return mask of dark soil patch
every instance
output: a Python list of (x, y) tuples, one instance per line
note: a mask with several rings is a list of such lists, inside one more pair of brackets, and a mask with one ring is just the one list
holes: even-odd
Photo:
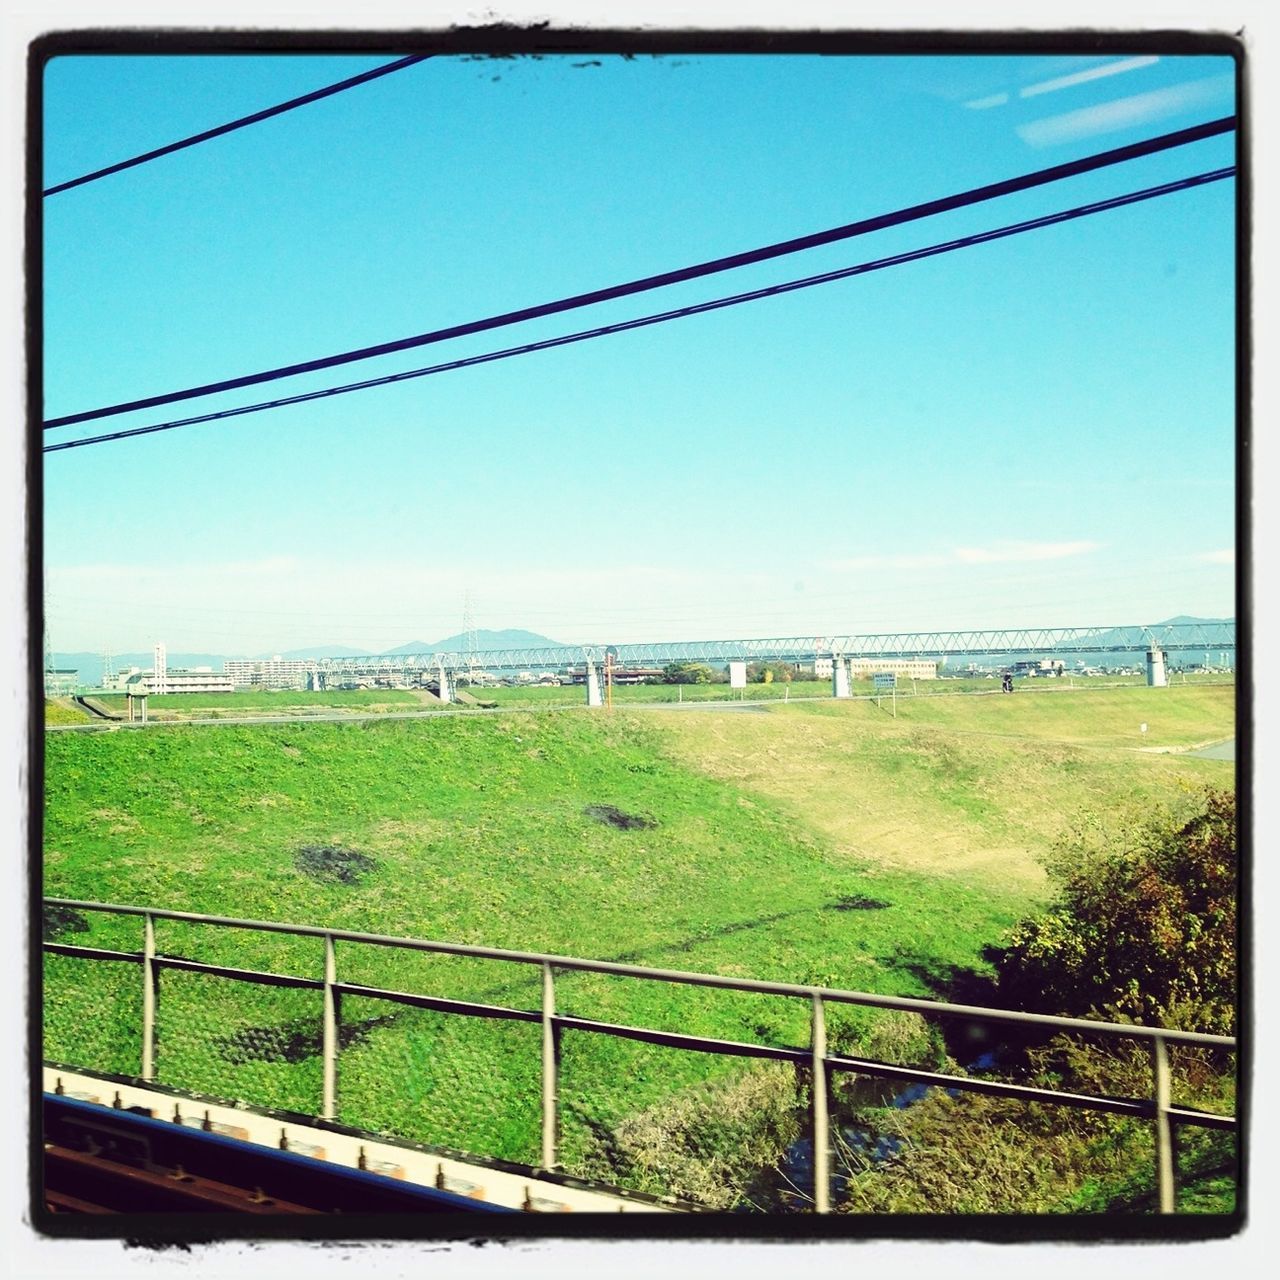
[(869, 910), (876, 910), (888, 908), (891, 904), (887, 902), (859, 895), (851, 895), (842, 898), (834, 903), (830, 904), (830, 909), (840, 911)]
[(299, 870), (317, 880), (350, 884), (356, 883), (376, 867), (376, 861), (368, 855), (338, 846), (307, 845), (299, 849), (294, 863)]
[(629, 814), (611, 805), (589, 805), (583, 811), (584, 815), (621, 830), (654, 828), (657, 824), (654, 819), (643, 815)]
[[(255, 1061), (296, 1063), (318, 1056), (322, 1049), (322, 1032), (318, 1022), (307, 1020), (278, 1025), (242, 1028), (220, 1043), (222, 1058), (236, 1066)], [(392, 1023), (397, 1015), (391, 1014), (339, 1025), (339, 1048), (344, 1048), (362, 1042), (374, 1028)]]
[(54, 905), (44, 905), (42, 915), (43, 938), (48, 942), (69, 933), (83, 933), (89, 931), (89, 924), (84, 915), (70, 908)]

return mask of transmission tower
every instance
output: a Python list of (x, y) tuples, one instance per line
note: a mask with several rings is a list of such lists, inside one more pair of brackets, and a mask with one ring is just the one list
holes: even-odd
[(466, 637), (466, 652), (469, 678), (473, 681), (477, 663), (478, 639), (475, 623), (473, 598), (471, 592), (467, 590), (464, 597), (464, 608), (463, 627)]

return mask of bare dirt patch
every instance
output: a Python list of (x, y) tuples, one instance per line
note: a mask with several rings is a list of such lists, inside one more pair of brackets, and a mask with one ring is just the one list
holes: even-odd
[(332, 883), (357, 884), (376, 868), (376, 860), (368, 855), (336, 845), (305, 845), (298, 850), (295, 860), (298, 869), (315, 880)]
[(89, 924), (85, 916), (74, 909), (56, 905), (44, 905), (42, 912), (42, 929), (44, 940), (52, 941), (68, 933), (83, 933), (89, 931)]
[(132, 816), (118, 809), (110, 808), (101, 808), (93, 811), (93, 816), (101, 821), (109, 823), (109, 834), (116, 835), (126, 834), (141, 829), (141, 824)]
[(830, 904), (830, 909), (838, 911), (873, 910), (885, 909), (893, 905), (888, 902), (859, 895), (850, 895), (842, 898), (834, 903)]
[(588, 805), (583, 811), (583, 815), (620, 830), (649, 829), (658, 825), (652, 817), (644, 815), (626, 813), (614, 805)]

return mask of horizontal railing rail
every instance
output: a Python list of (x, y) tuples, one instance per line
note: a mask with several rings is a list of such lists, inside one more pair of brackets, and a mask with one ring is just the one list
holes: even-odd
[[(567, 1029), (688, 1051), (782, 1061), (811, 1067), (814, 1153), (814, 1206), (819, 1213), (829, 1210), (827, 1080), (834, 1073), (853, 1074), (931, 1087), (1130, 1116), (1152, 1121), (1156, 1128), (1157, 1179), (1161, 1212), (1173, 1212), (1175, 1194), (1171, 1126), (1176, 1124), (1223, 1130), (1235, 1130), (1236, 1117), (1172, 1104), (1167, 1046), (1184, 1045), (1235, 1050), (1234, 1036), (1077, 1018), (809, 985), (741, 978), (558, 955), (164, 909), (47, 897), (45, 906), (141, 918), (145, 944), (140, 952), (44, 941), (45, 953), (84, 960), (135, 963), (143, 967), (142, 1079), (155, 1079), (155, 1023), (159, 976), (165, 968), (249, 983), (319, 991), (324, 995), (322, 1050), (324, 1073), (321, 1117), (335, 1120), (339, 1045), (339, 1002), (342, 996), (377, 999), (449, 1014), (542, 1024), (542, 1166), (557, 1168), (559, 1035)], [(949, 1074), (875, 1060), (827, 1054), (825, 1005), (844, 1004), (1147, 1043), (1152, 1055), (1153, 1089), (1151, 1097), (1129, 1098), (1076, 1093), (982, 1077)], [(554, 971), (600, 974), (807, 1000), (811, 1007), (809, 1047), (785, 1046), (725, 1040), (567, 1015), (554, 1011)], [(335, 944), (342, 942), (537, 966), (542, 982), (542, 1009), (525, 1009), (338, 981)], [(324, 978), (230, 967), (164, 954), (155, 948), (155, 923), (163, 920), (324, 940)]]

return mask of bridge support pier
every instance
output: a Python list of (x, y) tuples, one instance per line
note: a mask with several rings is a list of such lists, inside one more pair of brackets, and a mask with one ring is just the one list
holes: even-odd
[(850, 681), (850, 670), (849, 659), (842, 655), (834, 654), (832, 669), (832, 697), (837, 698), (851, 698)]
[(591, 707), (601, 707), (603, 703), (599, 666), (594, 660), (586, 659), (586, 683), (587, 705)]
[(1168, 684), (1166, 669), (1166, 654), (1160, 649), (1153, 647), (1146, 652), (1146, 667), (1147, 685), (1153, 687), (1164, 687)]
[(451, 703), (455, 700), (451, 675), (442, 664), (438, 664), (437, 668), (439, 695), (440, 702)]

